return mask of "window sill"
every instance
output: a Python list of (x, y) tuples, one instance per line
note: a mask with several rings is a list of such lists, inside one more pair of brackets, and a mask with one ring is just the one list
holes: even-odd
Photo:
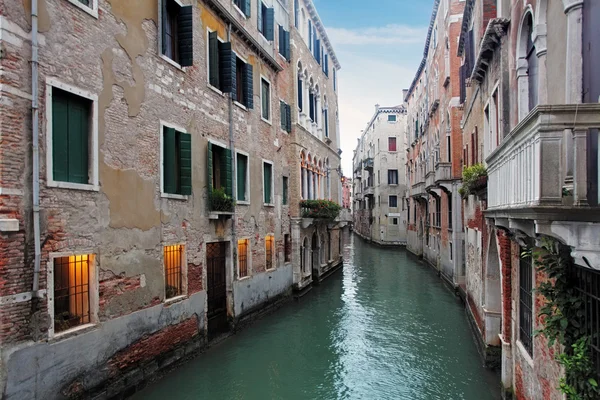
[(54, 340), (58, 340), (69, 337), (73, 336), (73, 335), (89, 331), (93, 329), (98, 325), (94, 323), (89, 323), (83, 325), (77, 326), (62, 332), (56, 333), (49, 339)]
[(246, 281), (251, 279), (251, 276), (245, 276), (243, 277), (238, 277), (238, 282), (241, 282)]
[(275, 204), (271, 203), (264, 203), (263, 205), (266, 207), (275, 207)]
[(188, 195), (184, 195), (167, 193), (161, 193), (161, 198), (171, 199), (176, 200), (188, 200), (189, 198), (189, 196)]
[(277, 269), (278, 268), (274, 267), (270, 269), (265, 269), (265, 272), (273, 272), (277, 270)]
[(208, 88), (221, 96), (225, 96), (225, 95), (222, 91), (215, 87), (210, 84), (207, 84), (207, 86)]
[[(97, 19), (98, 19), (98, 8), (94, 9), (87, 6), (83, 4), (77, 0), (68, 0), (70, 3), (81, 9), (93, 17)], [(96, 6), (97, 8), (97, 3)]]
[(160, 58), (161, 58), (165, 61), (173, 66), (183, 72), (185, 72), (185, 71), (181, 65), (163, 54), (160, 54)]
[(240, 108), (245, 111), (248, 111), (248, 108), (241, 103), (237, 101), (234, 100), (233, 103)]
[(236, 203), (236, 205), (249, 206), (250, 204), (250, 202), (249, 201), (245, 201), (237, 200)]
[(261, 116), (261, 120), (266, 123), (272, 126), (272, 121), (270, 120), (268, 120)]
[(517, 346), (519, 350), (519, 351), (523, 357), (527, 362), (530, 366), (532, 368), (534, 368), (534, 362), (532, 358), (524, 347), (520, 340), (517, 340)]
[(175, 303), (178, 303), (186, 299), (188, 297), (185, 295), (181, 295), (179, 296), (167, 299), (164, 300), (164, 305), (167, 306), (171, 305)]
[(76, 190), (88, 191), (92, 191), (99, 192), (99, 184), (84, 184), (67, 182), (57, 181), (52, 180), (47, 183), (47, 187)]

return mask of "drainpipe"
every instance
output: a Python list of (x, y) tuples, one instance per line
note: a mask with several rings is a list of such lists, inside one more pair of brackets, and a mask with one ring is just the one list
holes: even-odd
[[(229, 138), (229, 146), (231, 153), (232, 160), (231, 164), (232, 182), (232, 196), (235, 200), (236, 197), (237, 179), (236, 173), (235, 154), (233, 124), (233, 93), (230, 93), (228, 97)], [(235, 208), (232, 220), (232, 252), (233, 256), (232, 265), (235, 265), (237, 250), (236, 227)], [(227, 41), (231, 43), (231, 25), (229, 23), (227, 31)], [(236, 279), (236, 268), (233, 268), (232, 281)]]
[(34, 271), (32, 293), (32, 297), (37, 297), (39, 289), (39, 281), (41, 254), (40, 225), (39, 210), (40, 212), (39, 187), (39, 175), (40, 171), (39, 162), (39, 119), (38, 115), (39, 111), (38, 106), (38, 4), (37, 0), (31, 0), (31, 35), (32, 57), (31, 61), (32, 75), (32, 137), (33, 159), (33, 181), (32, 185), (33, 193), (33, 215), (35, 256), (34, 261)]

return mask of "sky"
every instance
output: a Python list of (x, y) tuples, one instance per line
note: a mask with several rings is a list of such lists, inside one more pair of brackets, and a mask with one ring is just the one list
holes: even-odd
[(357, 143), (357, 139), (375, 112), (375, 103), (384, 106), (393, 106), (402, 104), (402, 89), (409, 88), (422, 57), (434, 0), (312, 0), (326, 28), (328, 35), (341, 66), (338, 76), (338, 93), (341, 131), (340, 146), (342, 150), (342, 167), (346, 176), (352, 176), (352, 155)]

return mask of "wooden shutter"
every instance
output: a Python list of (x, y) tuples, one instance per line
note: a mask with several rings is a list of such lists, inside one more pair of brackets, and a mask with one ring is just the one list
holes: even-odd
[(291, 106), (286, 104), (286, 131), (289, 133), (291, 133)]
[(225, 93), (236, 93), (236, 56), (232, 49), (231, 41), (226, 43), (219, 43), (219, 63), (221, 91)]
[(263, 163), (264, 186), (264, 203), (269, 204), (273, 203), (272, 202), (271, 184), (272, 172), (272, 165), (267, 163)]
[(308, 30), (309, 38), (308, 36), (309, 49), (312, 49), (312, 43), (313, 45), (312, 38), (312, 24), (310, 19), (308, 22)]
[(164, 193), (176, 194), (178, 193), (177, 182), (177, 176), (178, 172), (176, 169), (177, 160), (176, 159), (176, 130), (168, 127), (164, 127), (163, 140), (163, 189)]
[(316, 45), (315, 50), (316, 48), (315, 57), (316, 59), (319, 64), (321, 63), (321, 54), (320, 39), (317, 39), (316, 41)]
[(89, 161), (89, 123), (88, 119), (89, 113), (89, 105), (87, 101), (83, 99), (78, 99), (70, 95), (68, 113), (68, 182), (87, 184), (89, 181), (88, 173)]
[(274, 41), (274, 8), (267, 8), (266, 11), (266, 17), (265, 38), (270, 41)]
[(248, 158), (241, 154), (237, 154), (237, 161), (236, 165), (237, 175), (237, 199), (241, 201), (246, 201), (246, 186), (247, 166), (247, 162)]
[(282, 201), (283, 205), (287, 205), (288, 201), (288, 179), (287, 177), (283, 177), (283, 186)]
[(253, 67), (250, 63), (246, 64), (245, 63), (244, 72), (245, 75), (244, 80), (246, 87), (244, 88), (245, 104), (248, 109), (253, 109), (253, 101), (254, 97), (253, 92)]
[(209, 83), (216, 88), (220, 88), (220, 82), (219, 59), (219, 49), (218, 32), (209, 32)]
[(280, 101), (280, 121), (281, 129), (285, 130), (287, 126), (287, 124), (285, 120), (287, 114), (286, 113), (286, 104), (282, 101)]
[(208, 205), (209, 209), (212, 209), (212, 205), (213, 183), (213, 154), (212, 143), (208, 141), (207, 150), (207, 179), (208, 201)]
[(284, 35), (285, 51), (285, 56), (287, 61), (290, 61), (291, 59), (290, 44), (290, 32), (288, 31), (284, 31)]
[(315, 112), (314, 107), (314, 95), (313, 93), (309, 93), (309, 115), (310, 119), (314, 121), (315, 120), (314, 116)]
[(301, 77), (299, 72), (298, 77), (298, 106), (301, 113), (303, 110), (303, 86)]
[(192, 6), (185, 6), (180, 8), (178, 16), (178, 35), (179, 57), (179, 63), (182, 67), (191, 66), (193, 65), (193, 10)]
[(295, 27), (298, 28), (299, 28), (299, 0), (294, 0), (294, 9)]
[(221, 185), (224, 189), (226, 194), (232, 197), (233, 195), (233, 190), (232, 167), (232, 155), (231, 150), (227, 149), (222, 149), (223, 156), (221, 159), (221, 166), (220, 164), (221, 172)]
[(168, 15), (167, 8), (167, 2), (170, 0), (161, 0), (161, 9), (162, 13), (161, 18), (161, 34), (162, 46), (161, 50), (163, 55), (166, 54), (167, 48), (167, 43), (166, 28)]
[(52, 174), (54, 181), (68, 181), (68, 97), (59, 94), (58, 90), (53, 89), (52, 98), (52, 156), (53, 166)]
[[(459, 69), (460, 83), (460, 104), (464, 103), (466, 96), (466, 84), (465, 77), (466, 65), (462, 65)], [(465, 61), (466, 63), (466, 58)]]
[(278, 34), (279, 48), (279, 53), (283, 56), (285, 57), (284, 35), (284, 31), (283, 26), (279, 25), (278, 24), (279, 30)]
[(243, 4), (244, 9), (242, 10), (246, 16), (246, 17), (250, 17), (251, 15), (251, 0), (241, 0), (243, 1), (242, 6)]
[(262, 12), (264, 11), (262, 10), (263, 6), (262, 1), (258, 1), (258, 11), (257, 15), (258, 15), (257, 21), (258, 23), (257, 25), (258, 31), (264, 34), (263, 18)]
[(180, 194), (185, 195), (192, 195), (192, 163), (191, 140), (191, 135), (186, 133), (178, 132), (179, 140), (179, 153), (180, 161), (179, 159), (180, 175)]
[(328, 114), (328, 109), (325, 109), (324, 112), (324, 120), (325, 136), (328, 137), (329, 137), (329, 128), (328, 123), (329, 125)]

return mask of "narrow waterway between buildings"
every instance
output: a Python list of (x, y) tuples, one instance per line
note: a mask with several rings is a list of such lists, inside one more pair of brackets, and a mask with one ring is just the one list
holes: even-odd
[(357, 237), (347, 237), (344, 253), (345, 268), (298, 301), (292, 302), (216, 346), (137, 394), (135, 398), (144, 400), (185, 399), (246, 399), (250, 400), (285, 399), (470, 399), (477, 400), (500, 399), (498, 377), (483, 368), (461, 303), (430, 268), (418, 262), (401, 249), (384, 249), (367, 244)]

